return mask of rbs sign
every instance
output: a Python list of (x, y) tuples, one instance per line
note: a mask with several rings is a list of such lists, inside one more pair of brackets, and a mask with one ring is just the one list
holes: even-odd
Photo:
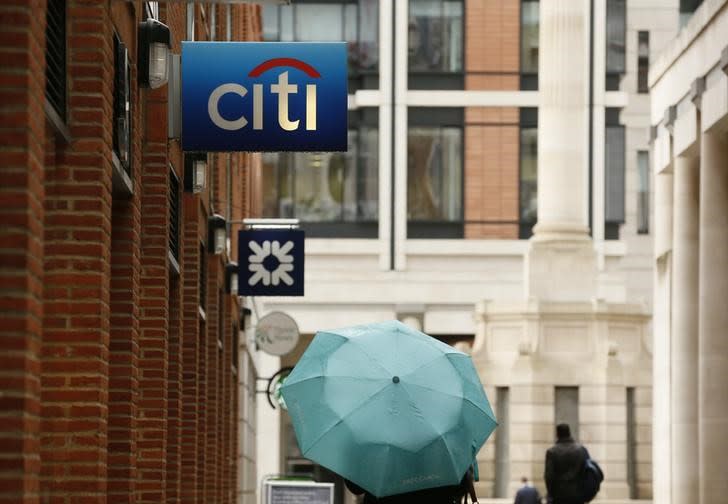
[(182, 42), (182, 146), (185, 151), (345, 151), (347, 147), (347, 51), (344, 43), (188, 42)]

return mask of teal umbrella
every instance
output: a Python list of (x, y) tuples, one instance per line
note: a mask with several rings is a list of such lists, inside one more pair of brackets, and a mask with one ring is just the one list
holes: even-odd
[(434, 487), (458, 484), (497, 423), (471, 359), (465, 354), (397, 321), (390, 321), (318, 333), (281, 388), (303, 456), (343, 476), (375, 496), (380, 497)]

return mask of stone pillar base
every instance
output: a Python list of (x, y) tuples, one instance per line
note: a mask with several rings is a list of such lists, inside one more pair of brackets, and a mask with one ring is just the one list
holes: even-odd
[(581, 235), (585, 239), (576, 239), (572, 236), (566, 237), (564, 235), (543, 233), (535, 235), (531, 240), (525, 263), (525, 298), (548, 299), (552, 301), (588, 301), (597, 296), (597, 255), (592, 242), (587, 235)]
[(632, 388), (634, 418), (632, 428), (636, 433), (637, 444), (633, 451), (637, 485), (652, 480), (646, 469), (651, 462), (649, 441), (639, 436), (640, 430), (649, 429), (651, 414), (650, 396), (651, 376), (651, 356), (646, 347), (648, 311), (643, 305), (594, 302), (542, 302), (532, 300), (520, 303), (481, 302), (476, 309), (477, 331), (472, 357), (482, 381), (489, 392), (496, 387), (509, 387), (509, 489), (515, 491), (521, 476), (528, 476), (541, 492), (546, 492), (543, 477), (545, 452), (555, 441), (555, 387), (578, 387), (578, 436), (607, 475), (598, 499), (624, 499), (630, 496), (628, 478), (628, 388)]

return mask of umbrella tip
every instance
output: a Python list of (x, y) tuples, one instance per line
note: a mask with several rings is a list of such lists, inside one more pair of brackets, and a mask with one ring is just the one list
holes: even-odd
[(398, 376), (394, 376), (392, 379), (393, 383), (397, 384), (398, 383), (400, 382), (400, 378)]

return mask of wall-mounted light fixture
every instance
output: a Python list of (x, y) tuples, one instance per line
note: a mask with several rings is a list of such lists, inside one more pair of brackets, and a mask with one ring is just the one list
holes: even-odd
[(171, 34), (169, 28), (164, 24), (155, 19), (150, 18), (139, 24), (138, 32), (138, 78), (140, 86), (156, 89), (166, 84), (168, 80), (168, 65), (171, 43)]
[(237, 295), (238, 293), (238, 266), (237, 262), (231, 262), (226, 265), (226, 290), (228, 294)]
[(226, 221), (224, 217), (218, 214), (213, 214), (208, 220), (208, 251), (212, 254), (220, 254), (225, 250), (227, 234), (226, 231)]
[(248, 327), (252, 314), (252, 310), (246, 307), (242, 307), (240, 311), (240, 316), (239, 327), (241, 331), (245, 331)]
[(199, 193), (205, 188), (206, 182), (207, 158), (207, 154), (203, 152), (193, 152), (191, 153), (186, 153), (184, 159), (184, 188), (186, 192)]

